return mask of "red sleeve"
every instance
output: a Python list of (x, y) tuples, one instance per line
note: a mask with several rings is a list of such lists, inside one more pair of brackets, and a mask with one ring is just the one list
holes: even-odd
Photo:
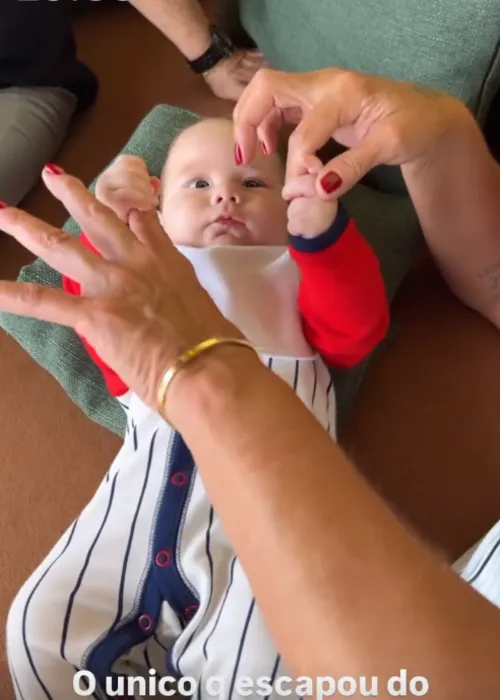
[(390, 319), (385, 286), (380, 269), (380, 264), (374, 252), (342, 207), (330, 229), (316, 239), (306, 239), (299, 236), (290, 236), (290, 254), (299, 267), (301, 278), (298, 301), (306, 337), (311, 346), (315, 348), (329, 365), (346, 368), (354, 366), (369, 354), (381, 341), (388, 331)]
[[(106, 385), (111, 395), (118, 397), (123, 395), (128, 391), (128, 387), (113, 370), (104, 363), (90, 344), (82, 336), (80, 338), (90, 357), (99, 368), (103, 374)], [(80, 295), (81, 291), (80, 284), (63, 275), (62, 280), (63, 289), (67, 292), (74, 295)], [(81, 244), (96, 253), (99, 254), (83, 232), (79, 238)]]

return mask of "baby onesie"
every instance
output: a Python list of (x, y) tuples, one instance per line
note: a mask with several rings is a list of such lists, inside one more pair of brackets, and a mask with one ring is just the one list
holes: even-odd
[[(226, 700), (241, 697), (242, 678), (256, 690), (251, 697), (282, 698), (273, 687), (278, 678), (289, 675), (269, 634), (245, 574), (205, 490), (190, 451), (180, 435), (124, 385), (87, 344), (128, 418), (122, 447), (88, 505), (19, 592), (8, 615), (7, 655), (18, 700), (66, 700), (86, 694), (87, 698), (146, 697), (164, 697), (167, 678), (184, 679), (182, 688), (201, 700), (212, 697)], [(353, 362), (384, 335), (388, 317), (383, 286), (375, 257), (351, 222), (346, 219), (340, 230), (333, 227), (309, 249), (303, 239), (291, 239), (288, 247), (216, 247), (205, 249), (179, 248), (193, 265), (198, 278), (223, 313), (256, 345), (262, 362), (289, 384), (325, 429), (335, 438), (335, 393), (328, 369), (317, 348), (330, 362), (338, 352), (339, 364)], [(242, 515), (252, 527), (252, 503)], [(79, 293), (72, 282), (65, 279), (66, 290)]]

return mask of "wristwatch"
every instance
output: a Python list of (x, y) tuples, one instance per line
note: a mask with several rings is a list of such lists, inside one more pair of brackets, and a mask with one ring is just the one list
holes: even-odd
[(235, 46), (227, 34), (219, 27), (215, 25), (210, 25), (211, 40), (211, 44), (205, 53), (196, 59), (187, 62), (189, 66), (195, 73), (200, 74), (207, 72), (216, 65), (223, 59), (231, 56), (235, 50)]

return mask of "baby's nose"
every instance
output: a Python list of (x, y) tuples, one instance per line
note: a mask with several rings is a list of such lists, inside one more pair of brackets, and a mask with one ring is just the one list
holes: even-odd
[(236, 188), (221, 188), (216, 194), (216, 203), (221, 204), (219, 203), (229, 202), (238, 203), (240, 200), (240, 196)]

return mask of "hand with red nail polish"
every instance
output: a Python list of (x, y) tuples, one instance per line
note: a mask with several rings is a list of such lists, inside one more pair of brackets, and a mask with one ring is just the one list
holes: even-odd
[(11, 236), (67, 279), (77, 283), (83, 292), (80, 296), (62, 290), (40, 285), (0, 280), (0, 310), (72, 327), (104, 363), (109, 367), (151, 408), (157, 410), (157, 389), (165, 370), (188, 348), (207, 338), (218, 336), (240, 337), (241, 333), (221, 313), (199, 282), (192, 265), (176, 248), (163, 228), (154, 208), (144, 212), (133, 209), (126, 224), (107, 206), (95, 197), (82, 182), (68, 174), (54, 176), (50, 169), (44, 168), (42, 177), (47, 188), (76, 220), (91, 245), (84, 245), (75, 237), (15, 207), (0, 208), (0, 230)]
[(267, 144), (276, 142), (278, 131), (285, 122), (297, 124), (289, 143), (287, 166), (287, 181), (304, 174), (303, 158), (316, 153), (332, 137), (348, 149), (323, 167), (317, 177), (316, 186), (318, 197), (337, 198), (347, 191), (377, 165), (401, 165), (427, 158), (439, 145), (443, 134), (465, 119), (466, 108), (458, 100), (428, 88), (334, 68), (330, 68), (306, 73), (286, 73), (273, 70), (259, 71), (244, 92), (234, 110), (235, 138), (242, 150), (245, 162), (251, 160), (259, 142)]

